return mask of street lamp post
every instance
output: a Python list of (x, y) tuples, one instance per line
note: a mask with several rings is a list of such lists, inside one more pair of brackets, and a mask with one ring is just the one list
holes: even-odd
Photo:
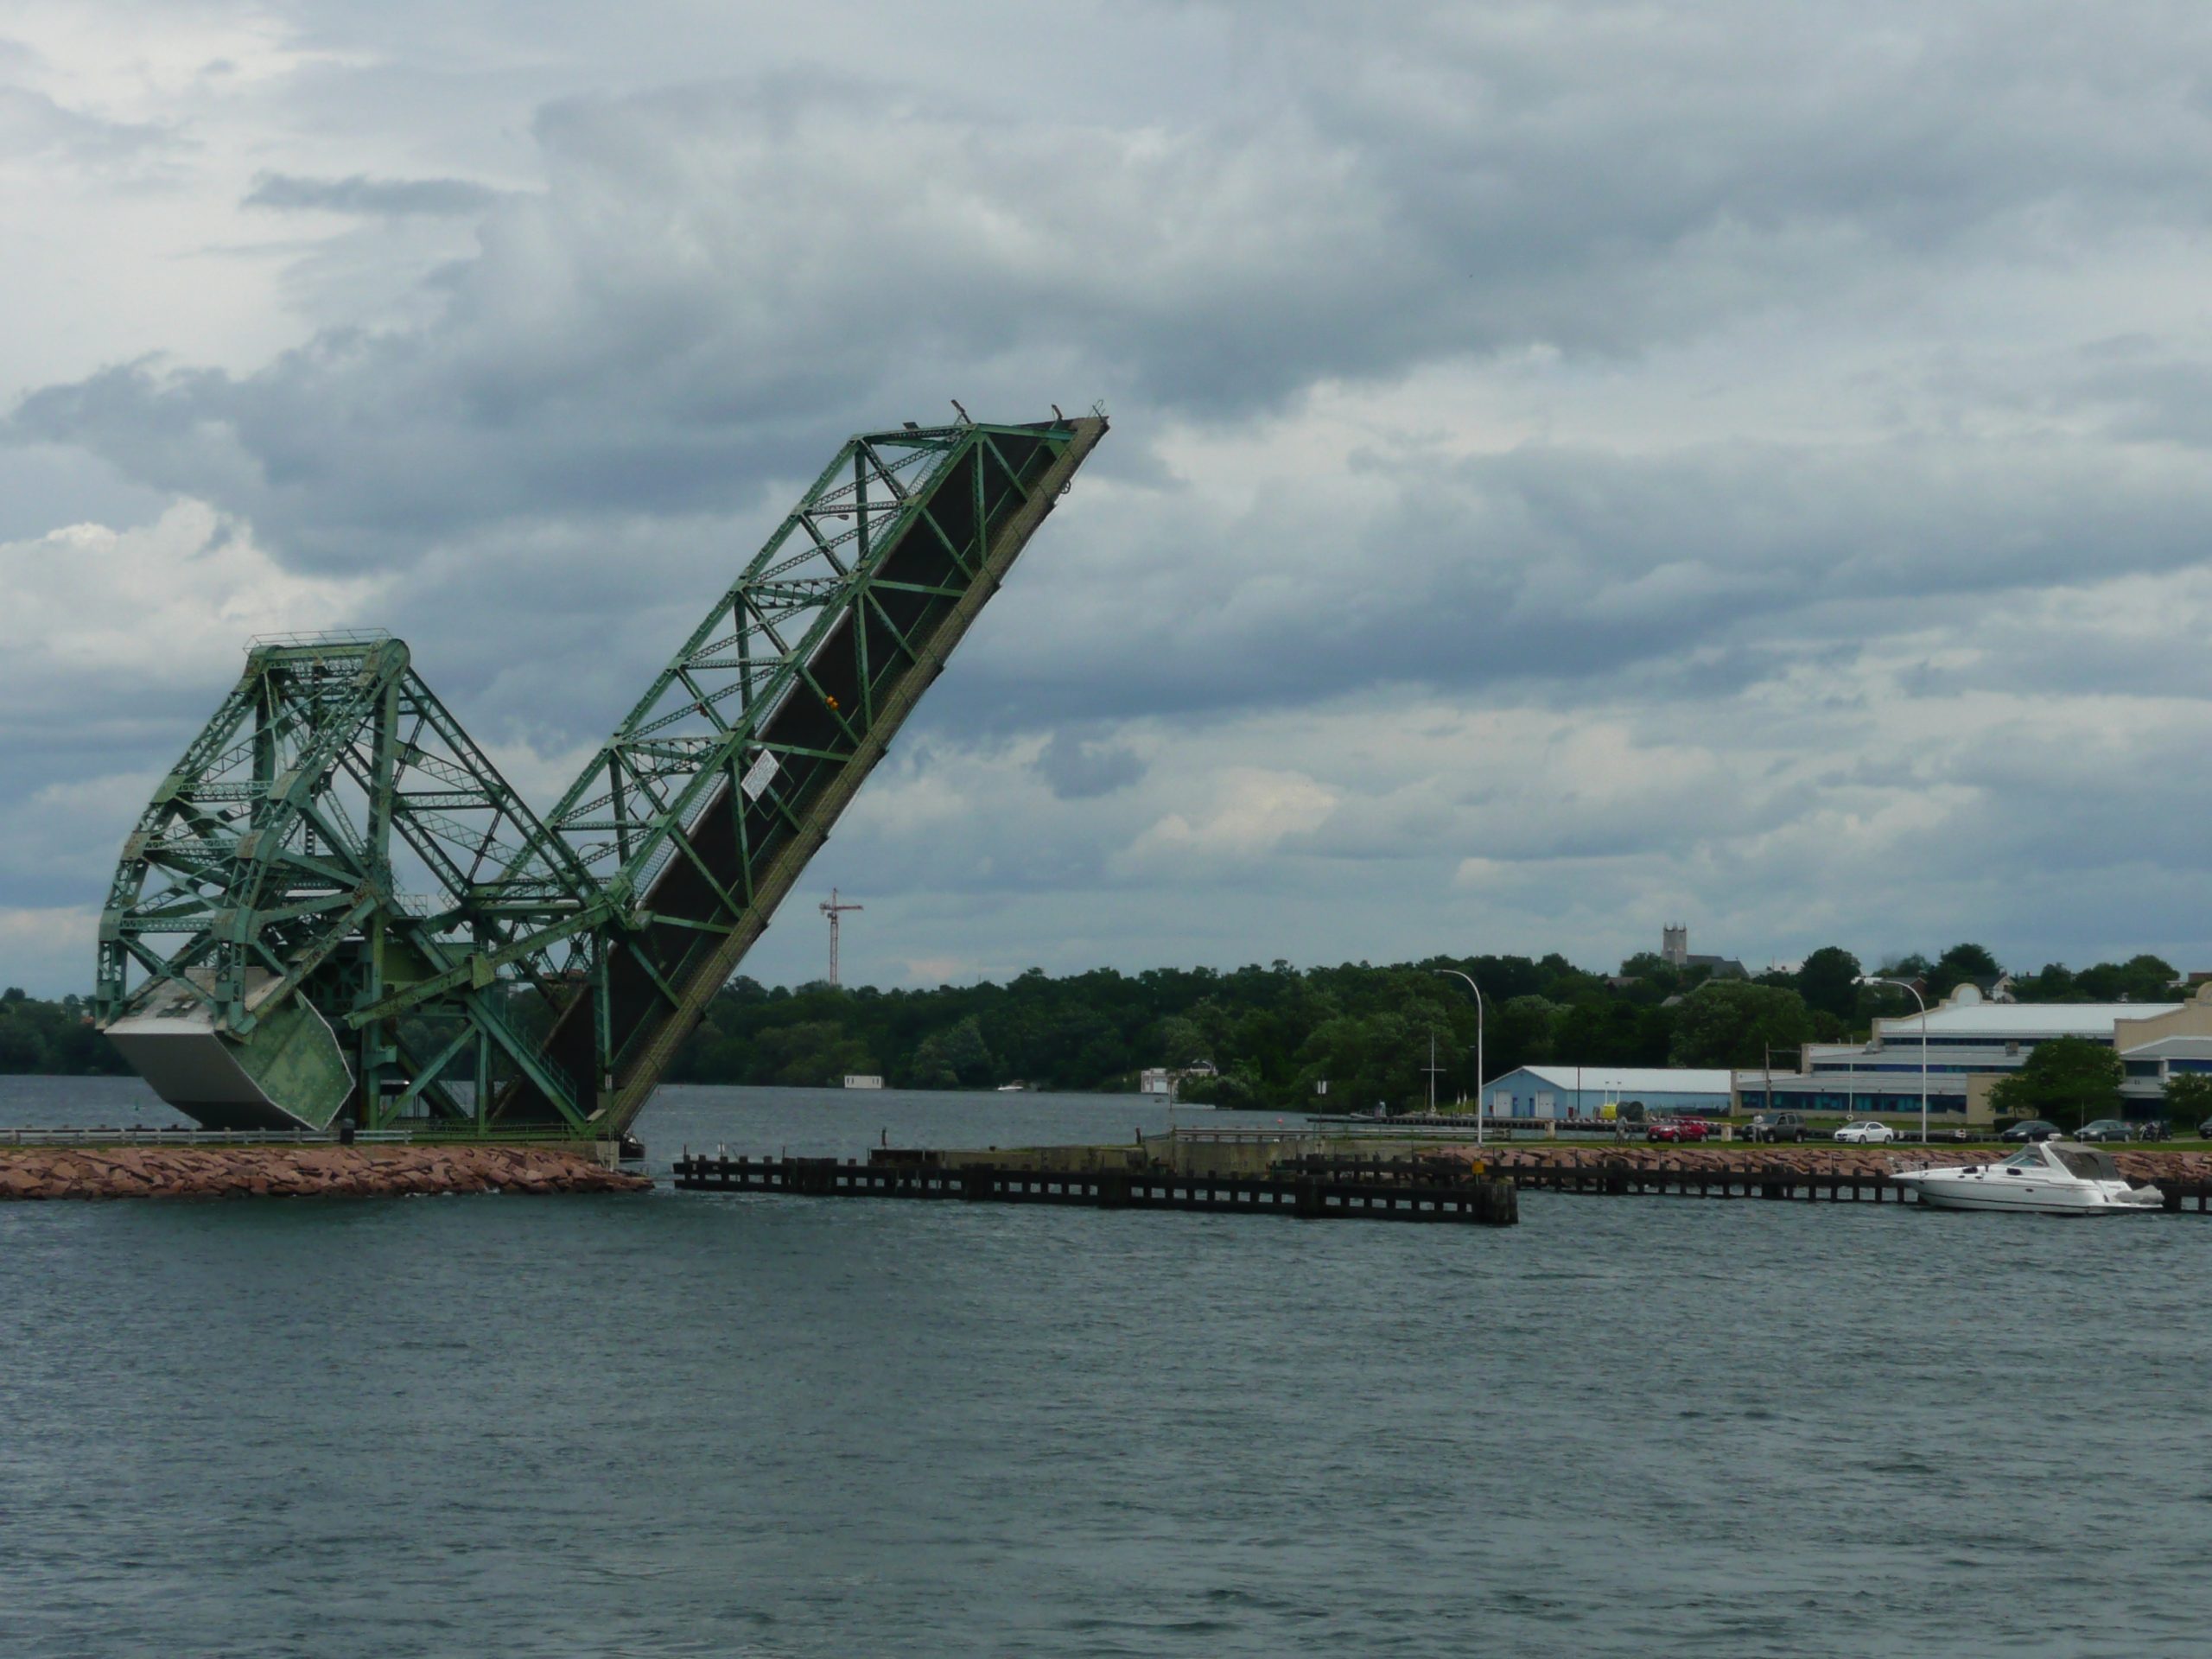
[(1439, 974), (1459, 978), (1468, 985), (1475, 998), (1478, 1010), (1477, 1077), (1476, 1106), (1477, 1109), (1478, 1146), (1484, 1144), (1484, 1121), (1485, 1104), (1484, 1096), (1484, 1072), (1483, 1046), (1484, 1033), (1484, 999), (1478, 985), (1469, 975), (1456, 969), (1437, 969), (1433, 970)]
[(1863, 976), (1858, 982), (1863, 984), (1884, 984), (1905, 989), (1913, 995), (1919, 1007), (1922, 1021), (1920, 1031), (1921, 1107), (1921, 1142), (1925, 1147), (1929, 1142), (1929, 1075), (1928, 1055), (1929, 1039), (1926, 1004), (1916, 985), (1909, 981)]

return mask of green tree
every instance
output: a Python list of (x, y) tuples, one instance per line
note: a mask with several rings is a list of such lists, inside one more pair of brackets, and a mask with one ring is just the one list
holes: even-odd
[(946, 1037), (944, 1050), (947, 1059), (963, 1084), (976, 1086), (991, 1083), (994, 1063), (977, 1019), (972, 1015), (960, 1021)]
[(2209, 1118), (2212, 1118), (2212, 1075), (2199, 1073), (2181, 1073), (2169, 1078), (2164, 1090), (2164, 1107), (2168, 1117), (2180, 1133), (2188, 1134)]
[(2157, 956), (2142, 953), (2122, 963), (2101, 963), (2084, 969), (2075, 977), (2075, 989), (2082, 999), (2095, 1001), (2152, 1002), (2174, 1000), (2178, 995), (2172, 983), (2178, 976), (2173, 966)]
[(872, 1072), (876, 1070), (863, 1045), (838, 1021), (822, 1019), (765, 1031), (758, 1041), (760, 1059), (772, 1074), (770, 1080), (785, 1087), (817, 1087), (835, 1085), (847, 1074)]
[(2040, 1118), (2074, 1129), (2098, 1117), (2115, 1115), (2120, 1106), (2118, 1090), (2124, 1074), (2123, 1065), (2113, 1049), (2083, 1038), (2068, 1036), (2037, 1043), (2018, 1071), (2000, 1080), (1991, 1091), (1991, 1104), (1997, 1116), (2018, 1119)]
[[(11, 1005), (4, 1014), (0, 1014), (0, 1074), (25, 1074), (46, 1071), (46, 1048), (35, 1026)], [(15, 1000), (19, 1002), (22, 1000), (18, 993)]]
[(1493, 1078), (1522, 1066), (1546, 1063), (1554, 1057), (1554, 1031), (1560, 1011), (1556, 1004), (1540, 995), (1513, 996), (1490, 1014), (1485, 1033), (1485, 1065)]
[(1185, 1068), (1198, 1060), (1211, 1058), (1211, 1048), (1196, 1020), (1172, 1014), (1160, 1022), (1157, 1046), (1160, 1063), (1170, 1067)]
[(1681, 978), (1680, 970), (1656, 952), (1645, 951), (1634, 954), (1621, 963), (1619, 971), (1620, 976), (1640, 980), (1665, 994), (1670, 995), (1678, 988)]
[(1945, 950), (1929, 972), (1928, 996), (1930, 1002), (1948, 995), (1959, 984), (1968, 980), (1994, 978), (2003, 971), (1992, 953), (1981, 944), (1961, 942)]
[(1847, 1024), (1855, 1020), (1861, 989), (1857, 982), (1864, 972), (1858, 958), (1848, 950), (1832, 945), (1817, 949), (1808, 957), (1799, 972), (1797, 988), (1808, 1007), (1828, 1013)]
[(1696, 1067), (1751, 1067), (1764, 1065), (1766, 1047), (1794, 1048), (1813, 1039), (1812, 1021), (1802, 996), (1796, 991), (1732, 980), (1707, 982), (1685, 999), (1678, 1008), (1670, 1058), (1675, 1065)]
[(1424, 1096), (1419, 1068), (1426, 1062), (1426, 1050), (1416, 1058), (1406, 1020), (1394, 1013), (1363, 1016), (1340, 1015), (1318, 1027), (1300, 1050), (1304, 1091), (1310, 1096), (1313, 1084), (1325, 1079), (1331, 1087), (1326, 1103), (1337, 1109), (1364, 1109), (1377, 1104), (1403, 1109)]
[(2057, 1002), (2070, 1000), (2076, 995), (2075, 976), (2063, 963), (2050, 963), (2046, 964), (2035, 975), (2015, 979), (2012, 991), (2017, 1000), (2024, 1002)]
[(976, 1015), (970, 1014), (952, 1027), (928, 1034), (916, 1050), (910, 1077), (916, 1086), (925, 1088), (979, 1087), (991, 1081), (993, 1063)]

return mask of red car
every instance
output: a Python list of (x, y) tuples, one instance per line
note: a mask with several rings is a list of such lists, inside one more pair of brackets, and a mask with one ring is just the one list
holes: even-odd
[(1663, 1118), (1651, 1122), (1647, 1132), (1647, 1140), (1650, 1141), (1701, 1141), (1707, 1139), (1711, 1132), (1709, 1124), (1702, 1118)]

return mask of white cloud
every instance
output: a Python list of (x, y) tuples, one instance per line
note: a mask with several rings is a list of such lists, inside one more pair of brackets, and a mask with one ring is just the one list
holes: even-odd
[[(0, 802), (0, 897), (33, 931), (9, 935), (26, 954), (49, 962), (56, 928), (96, 908), (121, 845), (156, 782), (242, 669), (248, 637), (358, 623), (379, 584), (301, 576), (272, 563), (243, 528), (201, 503), (182, 500), (148, 526), (120, 531), (89, 523), (0, 545), (0, 583), (9, 601), (0, 610), (0, 763), (16, 786)], [(90, 974), (89, 931), (83, 971), (60, 982), (69, 987)]]
[(35, 539), (0, 543), (0, 580), (6, 583), (10, 603), (0, 613), (0, 657), (16, 668), (0, 667), (0, 697), (18, 715), (26, 697), (50, 690), (54, 675), (116, 677), (141, 685), (205, 684), (221, 662), (238, 664), (249, 636), (354, 625), (384, 586), (377, 581), (337, 580), (292, 574), (269, 558), (253, 542), (250, 531), (203, 503), (184, 499), (150, 526), (119, 531), (93, 523), (67, 526)]
[(1301, 772), (1245, 766), (1227, 767), (1210, 779), (1207, 805), (1193, 813), (1173, 812), (1158, 819), (1140, 834), (1119, 864), (1124, 870), (1141, 870), (1148, 866), (1169, 869), (1191, 862), (1248, 860), (1271, 853), (1287, 839), (1318, 829), (1336, 804), (1336, 794)]
[(0, 972), (10, 984), (20, 984), (35, 995), (91, 994), (98, 910), (83, 907), (35, 909), (0, 907)]

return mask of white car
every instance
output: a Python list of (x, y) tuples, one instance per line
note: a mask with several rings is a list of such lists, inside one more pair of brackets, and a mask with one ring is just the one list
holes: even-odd
[(1834, 1133), (1835, 1141), (1861, 1144), (1881, 1144), (1891, 1142), (1899, 1138), (1896, 1131), (1885, 1124), (1870, 1120), (1849, 1122)]

